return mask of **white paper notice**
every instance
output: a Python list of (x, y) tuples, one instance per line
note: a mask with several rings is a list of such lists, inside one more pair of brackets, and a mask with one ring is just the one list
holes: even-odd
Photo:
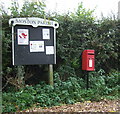
[(29, 43), (29, 36), (28, 29), (17, 29), (17, 35), (18, 41), (18, 45), (28, 45)]
[(42, 29), (43, 37), (43, 39), (50, 39), (50, 29)]
[(89, 62), (89, 67), (92, 67), (92, 59), (90, 59)]
[(54, 46), (46, 46), (46, 54), (51, 55), (49, 54), (54, 54)]
[(44, 52), (44, 41), (30, 41), (30, 52)]

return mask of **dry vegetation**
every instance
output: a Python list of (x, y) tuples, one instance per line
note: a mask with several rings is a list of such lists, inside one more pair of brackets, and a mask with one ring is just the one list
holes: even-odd
[(113, 100), (115, 101), (111, 100), (107, 101), (109, 100), (104, 100), (99, 102), (95, 102), (87, 101), (83, 103), (79, 102), (78, 102), (72, 105), (68, 105), (56, 106), (48, 108), (39, 108), (31, 109), (24, 112), (119, 112), (120, 110), (120, 106), (119, 108), (120, 102), (120, 100)]

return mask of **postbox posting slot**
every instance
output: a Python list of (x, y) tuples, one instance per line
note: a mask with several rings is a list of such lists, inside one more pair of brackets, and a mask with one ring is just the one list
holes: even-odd
[(88, 55), (94, 55), (94, 53), (88, 53)]

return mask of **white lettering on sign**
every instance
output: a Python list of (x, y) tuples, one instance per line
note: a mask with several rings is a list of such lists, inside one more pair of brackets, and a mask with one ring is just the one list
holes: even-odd
[(32, 20), (33, 21), (27, 20), (16, 19), (16, 21), (15, 19), (16, 23), (20, 23), (31, 24), (37, 24), (36, 21)]
[(16, 24), (21, 25), (32, 25), (33, 27), (44, 26), (51, 26), (55, 28), (58, 28), (59, 26), (59, 24), (57, 22), (53, 21), (40, 18), (30, 17), (28, 18), (13, 18), (9, 20), (9, 24), (13, 24), (14, 27)]
[(30, 52), (44, 52), (44, 41), (30, 41)]
[(46, 53), (47, 55), (54, 54), (54, 46), (46, 46)]
[(50, 29), (42, 29), (43, 39), (50, 39)]
[(49, 21), (41, 20), (29, 20), (25, 19), (27, 20), (20, 19), (16, 19), (15, 22), (18, 23), (31, 24), (39, 24), (52, 25), (53, 23)]
[(17, 35), (18, 41), (18, 45), (28, 45), (29, 43), (29, 36), (28, 29), (17, 29)]
[(94, 66), (92, 64), (92, 59), (89, 59), (89, 67), (90, 67)]

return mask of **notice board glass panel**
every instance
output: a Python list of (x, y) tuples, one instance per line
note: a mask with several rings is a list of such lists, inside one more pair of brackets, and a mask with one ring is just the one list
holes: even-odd
[[(52, 27), (47, 27), (43, 26), (33, 27), (29, 25), (30, 26), (24, 25), (18, 25), (14, 26), (14, 56), (14, 65), (27, 65), (44, 64), (55, 64), (56, 62), (56, 52), (50, 53), (49, 55), (46, 51), (46, 49), (50, 46), (51, 46), (55, 49), (52, 49), (55, 51), (56, 45), (55, 47), (54, 28)], [(22, 31), (24, 32), (21, 32)]]

